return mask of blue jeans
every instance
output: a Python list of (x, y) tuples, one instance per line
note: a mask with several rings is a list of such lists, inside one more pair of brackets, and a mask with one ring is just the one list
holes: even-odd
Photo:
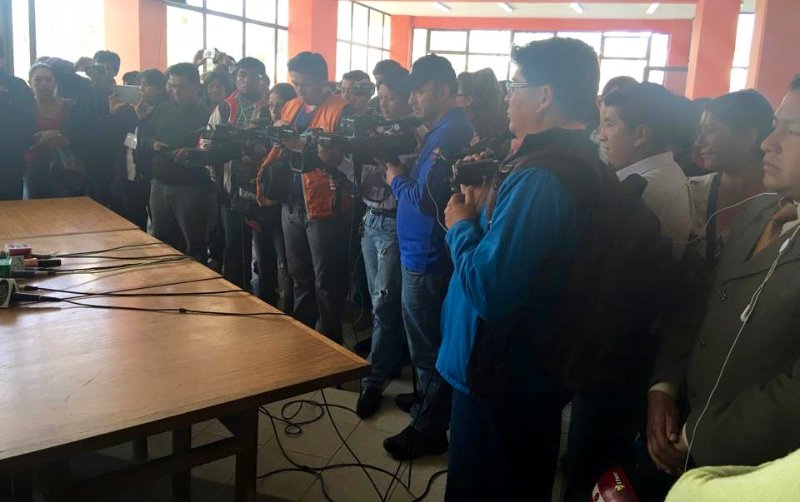
[(524, 492), (528, 500), (539, 501), (550, 500), (558, 461), (562, 409), (569, 400), (569, 394), (565, 392), (518, 394), (502, 405), (492, 404), (476, 396), (453, 391), (449, 462), (445, 501), (464, 501), (515, 500)]
[(369, 292), (371, 298), (373, 313), (372, 343), (369, 358), (371, 365), (371, 373), (363, 379), (364, 387), (382, 388), (390, 373), (399, 369), (402, 365), (404, 350), (406, 344), (401, 311), (401, 275), (399, 245), (396, 230), (396, 219), (368, 211), (364, 220), (364, 228), (361, 244)]
[(441, 377), (435, 367), (442, 339), (441, 330), (441, 313), (451, 274), (451, 269), (435, 273), (416, 273), (402, 266), (402, 314), (410, 351), (411, 361), (417, 373), (418, 381), (417, 392), (422, 404), (415, 404), (411, 411), (414, 427), (420, 431), (445, 431), (449, 423), (451, 398), (451, 388)]

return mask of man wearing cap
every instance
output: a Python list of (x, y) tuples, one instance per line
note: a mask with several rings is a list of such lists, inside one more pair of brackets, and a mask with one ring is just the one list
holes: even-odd
[(448, 447), (446, 432), (449, 420), (450, 390), (434, 367), (441, 343), (441, 310), (452, 269), (444, 239), (443, 210), (450, 196), (445, 167), (437, 160), (435, 152), (438, 148), (447, 159), (467, 150), (474, 131), (464, 110), (457, 107), (455, 101), (457, 86), (456, 75), (448, 59), (435, 55), (428, 55), (416, 61), (409, 76), (410, 104), (414, 113), (429, 131), (423, 140), (418, 157), (411, 167), (387, 163), (387, 180), (397, 200), (397, 228), (402, 270), (402, 312), (412, 360), (419, 382), (415, 395), (397, 402), (402, 407), (410, 406), (413, 422), (399, 434), (385, 440), (384, 448), (396, 458), (406, 460), (426, 455), (443, 453)]
[[(225, 236), (225, 246), (223, 260), (223, 273), (225, 278), (240, 287), (247, 289), (251, 278), (251, 244), (252, 234), (243, 217), (232, 210), (232, 202), (239, 197), (238, 182), (248, 180), (238, 180), (248, 167), (252, 168), (252, 175), (246, 178), (254, 178), (259, 156), (256, 151), (249, 151), (240, 158), (225, 164), (222, 169), (217, 168), (217, 176), (220, 198), (220, 214)], [(240, 60), (235, 69), (236, 90), (217, 107), (209, 118), (209, 127), (213, 129), (222, 124), (228, 124), (241, 128), (249, 127), (263, 117), (269, 117), (265, 94), (271, 84), (263, 63), (256, 58), (246, 57)], [(275, 305), (275, 270), (262, 271), (260, 267), (259, 288), (264, 294), (258, 294), (262, 299)], [(279, 225), (280, 217), (279, 207), (275, 205), (277, 213), (274, 219)]]

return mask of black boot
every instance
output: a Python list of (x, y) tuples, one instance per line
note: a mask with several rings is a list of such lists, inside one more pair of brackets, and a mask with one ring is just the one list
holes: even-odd
[(396, 435), (388, 438), (384, 441), (383, 445), (386, 451), (392, 455), (396, 460), (410, 460), (429, 455), (438, 455), (446, 452), (449, 446), (447, 438), (446, 431), (436, 432), (420, 432), (413, 428), (412, 424)]

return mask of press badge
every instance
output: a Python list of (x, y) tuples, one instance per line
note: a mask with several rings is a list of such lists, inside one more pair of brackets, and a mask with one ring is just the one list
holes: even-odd
[(128, 133), (125, 139), (124, 144), (126, 147), (132, 150), (136, 150), (138, 142), (137, 135), (133, 133)]

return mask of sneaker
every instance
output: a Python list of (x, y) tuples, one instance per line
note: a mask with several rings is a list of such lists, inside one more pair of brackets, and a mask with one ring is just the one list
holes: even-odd
[(445, 430), (438, 433), (426, 432), (420, 432), (413, 428), (413, 425), (409, 425), (397, 435), (387, 438), (383, 443), (384, 448), (394, 459), (402, 461), (411, 460), (425, 456), (432, 455), (439, 455), (447, 451), (449, 446)]
[(362, 419), (367, 419), (376, 413), (380, 407), (382, 400), (382, 389), (375, 387), (366, 387), (359, 397), (356, 408), (356, 414)]
[(419, 402), (419, 398), (416, 393), (406, 393), (398, 394), (395, 398), (395, 402), (398, 407), (403, 411), (409, 414), (413, 406), (413, 405)]

